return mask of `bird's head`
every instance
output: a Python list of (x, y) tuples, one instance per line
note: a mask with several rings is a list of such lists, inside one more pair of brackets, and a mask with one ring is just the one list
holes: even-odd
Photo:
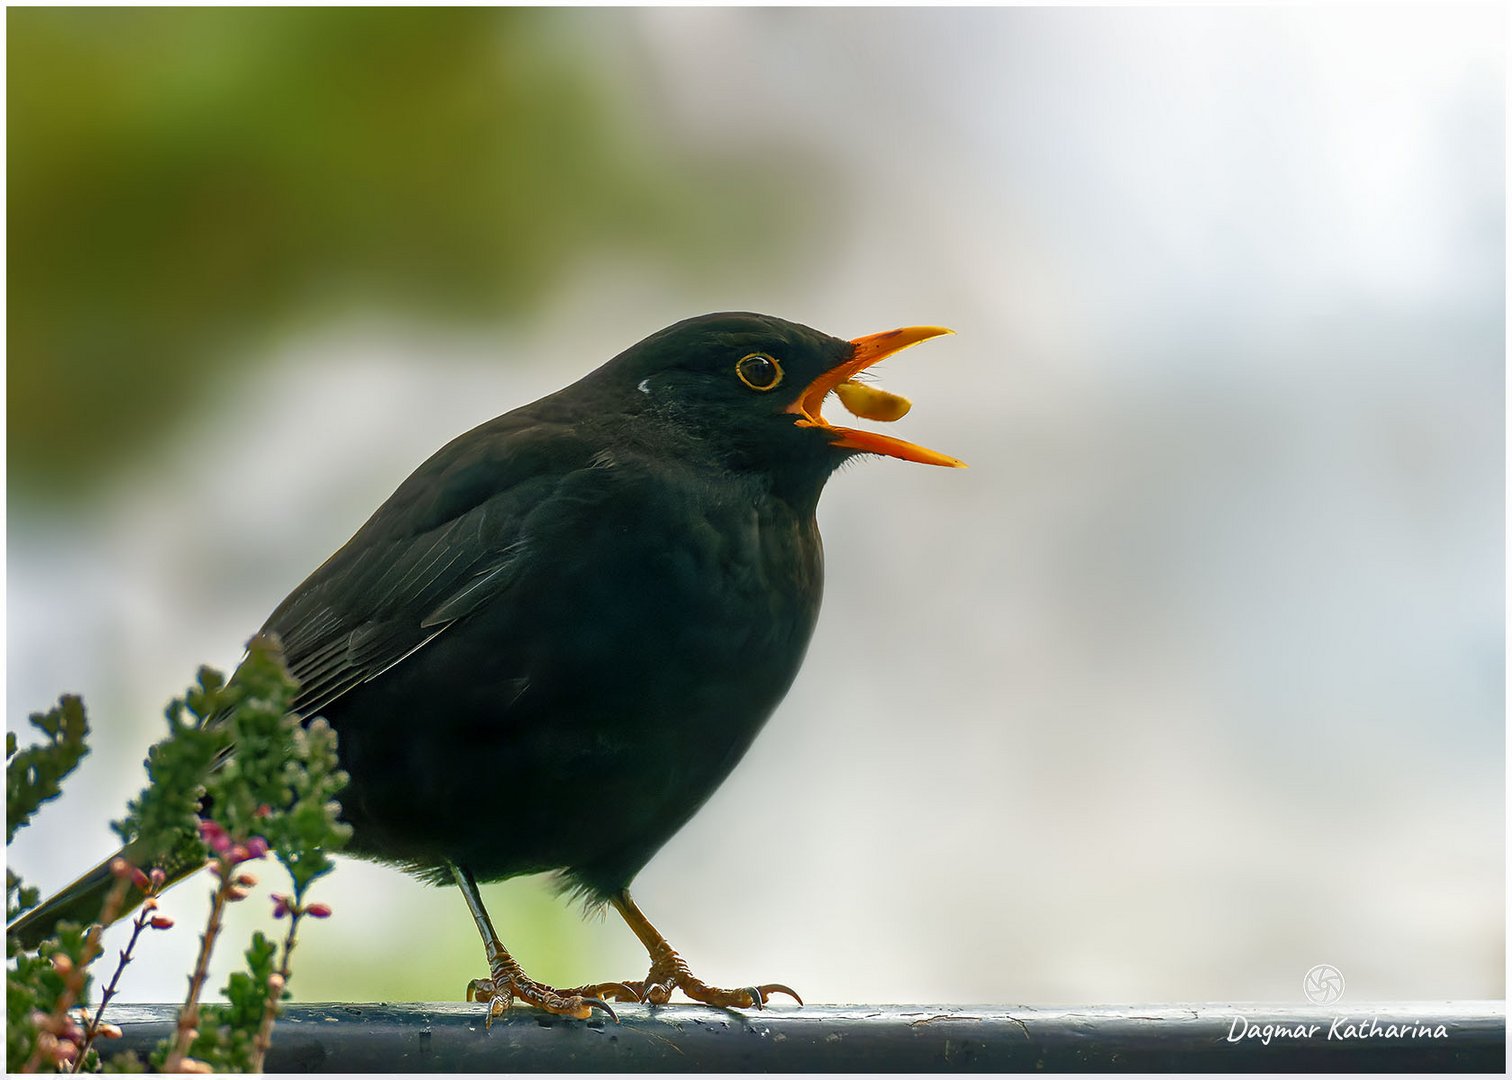
[(605, 365), (595, 376), (608, 380), (617, 396), (635, 393), (639, 408), (671, 422), (740, 467), (777, 471), (794, 468), (824, 476), (846, 458), (862, 452), (940, 466), (961, 467), (963, 463), (952, 457), (878, 432), (831, 424), (821, 411), (829, 392), (852, 387), (851, 379), (903, 348), (951, 331), (933, 326), (909, 327), (845, 340), (775, 317), (750, 313), (719, 313), (688, 319), (652, 335)]

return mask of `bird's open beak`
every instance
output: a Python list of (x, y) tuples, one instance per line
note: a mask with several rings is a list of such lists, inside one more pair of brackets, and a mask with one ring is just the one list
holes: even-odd
[(797, 426), (822, 428), (832, 435), (832, 445), (927, 464), (958, 468), (966, 466), (960, 460), (902, 440), (872, 432), (831, 425), (822, 415), (821, 408), (825, 397), (838, 386), (885, 358), (909, 346), (934, 337), (952, 333), (949, 329), (933, 326), (914, 326), (861, 337), (851, 341), (854, 350), (850, 358), (816, 378), (787, 410), (798, 415)]

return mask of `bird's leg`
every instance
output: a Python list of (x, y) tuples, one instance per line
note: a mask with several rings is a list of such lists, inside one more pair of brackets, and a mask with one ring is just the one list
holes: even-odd
[(483, 905), (477, 883), (471, 872), (454, 864), (449, 864), (452, 873), (467, 902), (484, 943), (490, 971), (490, 979), (471, 980), (467, 988), (467, 1000), (490, 1003), (486, 1028), (517, 999), (550, 1013), (586, 1020), (595, 1008), (602, 1009), (617, 1021), (613, 1009), (597, 996), (568, 992), (564, 994), (549, 986), (531, 980), (507, 951), (499, 938)]
[(731, 990), (710, 987), (694, 976), (683, 959), (649, 921), (634, 902), (627, 890), (621, 890), (610, 901), (648, 951), (652, 965), (646, 978), (621, 984), (600, 984), (578, 988), (573, 992), (620, 997), (615, 988), (631, 990), (643, 1003), (666, 1004), (675, 988), (696, 1001), (722, 1007), (763, 1008), (772, 993), (784, 993), (803, 1004), (797, 992), (782, 984), (766, 984)]

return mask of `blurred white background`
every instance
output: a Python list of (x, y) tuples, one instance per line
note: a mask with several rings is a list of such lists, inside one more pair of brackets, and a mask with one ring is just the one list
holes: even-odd
[[(969, 461), (962, 473), (873, 460), (835, 476), (819, 509), (829, 557), (826, 607), (803, 674), (743, 766), (638, 879), (638, 901), (709, 982), (787, 981), (813, 1002), (1301, 1001), (1302, 974), (1319, 962), (1341, 968), (1352, 1000), (1504, 997), (1504, 11), (1497, 7), (1343, 5), (1287, 8), (562, 11), (561, 26), (623, 83), (627, 111), (664, 137), (709, 147), (799, 143), (838, 188), (797, 264), (761, 279), (684, 281), (608, 248), (530, 319), (468, 333), (370, 312), (291, 331), (265, 363), (219, 386), (220, 407), (90, 505), (9, 519), (7, 724), (14, 730), (65, 690), (83, 693), (99, 733), (72, 789), (9, 853), (30, 881), (54, 888), (111, 848), (107, 822), (137, 789), (162, 706), (204, 661), (228, 668), (275, 603), (344, 540), (415, 465), (456, 433), (566, 383), (660, 326), (705, 310), (760, 309), (846, 337), (918, 322), (958, 331), (885, 364), (880, 384), (915, 400), (898, 434)], [(320, 893), (338, 913), (304, 935), (292, 988), (301, 1000), (449, 1000), (484, 970), (461, 897), (348, 859)], [(642, 975), (644, 954), (616, 918), (583, 922), (537, 878), (486, 890), (503, 938), (534, 976), (561, 984)], [(206, 888), (190, 883), (167, 902), (180, 925), (126, 981), (125, 1001), (180, 998)], [(237, 912), (239, 933), (267, 918), (260, 900)]]

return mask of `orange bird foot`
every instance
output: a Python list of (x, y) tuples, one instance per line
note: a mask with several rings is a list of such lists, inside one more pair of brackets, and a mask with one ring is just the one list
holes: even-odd
[(784, 993), (802, 1005), (802, 1000), (794, 990), (782, 984), (763, 984), (734, 989), (711, 987), (694, 976), (681, 956), (663, 942), (664, 947), (653, 952), (653, 966), (638, 988), (644, 1001), (651, 1004), (666, 1004), (675, 988), (691, 999), (706, 1004), (727, 1008), (763, 1008), (773, 993)]
[(684, 962), (674, 954), (672, 966), (652, 970), (644, 980), (592, 984), (560, 991), (564, 995), (577, 995), (585, 998), (606, 999), (656, 1005), (668, 1004), (674, 990), (681, 990), (685, 996), (695, 1001), (724, 1008), (763, 1008), (774, 993), (787, 994), (801, 1005), (802, 1001), (797, 993), (783, 984), (764, 984), (735, 989), (723, 989), (709, 986), (691, 974)]
[(484, 1027), (489, 1028), (495, 1018), (504, 1014), (517, 1000), (552, 1014), (569, 1016), (578, 1019), (588, 1019), (595, 1009), (601, 1009), (617, 1022), (617, 1017), (611, 1007), (595, 993), (584, 994), (573, 990), (561, 991), (529, 979), (512, 959), (506, 954), (492, 965), (494, 970), (492, 978), (471, 980), (466, 989), (467, 1000), (491, 1004)]
[(602, 983), (576, 988), (568, 993), (595, 998), (611, 997), (616, 1000), (632, 1000), (655, 1005), (667, 1004), (676, 989), (694, 1001), (725, 1008), (763, 1008), (774, 993), (786, 994), (802, 1005), (802, 999), (794, 990), (783, 984), (763, 984), (734, 989), (712, 987), (695, 977), (683, 959), (651, 924), (625, 890), (610, 898), (611, 902), (647, 949), (653, 964), (645, 979), (614, 983)]

